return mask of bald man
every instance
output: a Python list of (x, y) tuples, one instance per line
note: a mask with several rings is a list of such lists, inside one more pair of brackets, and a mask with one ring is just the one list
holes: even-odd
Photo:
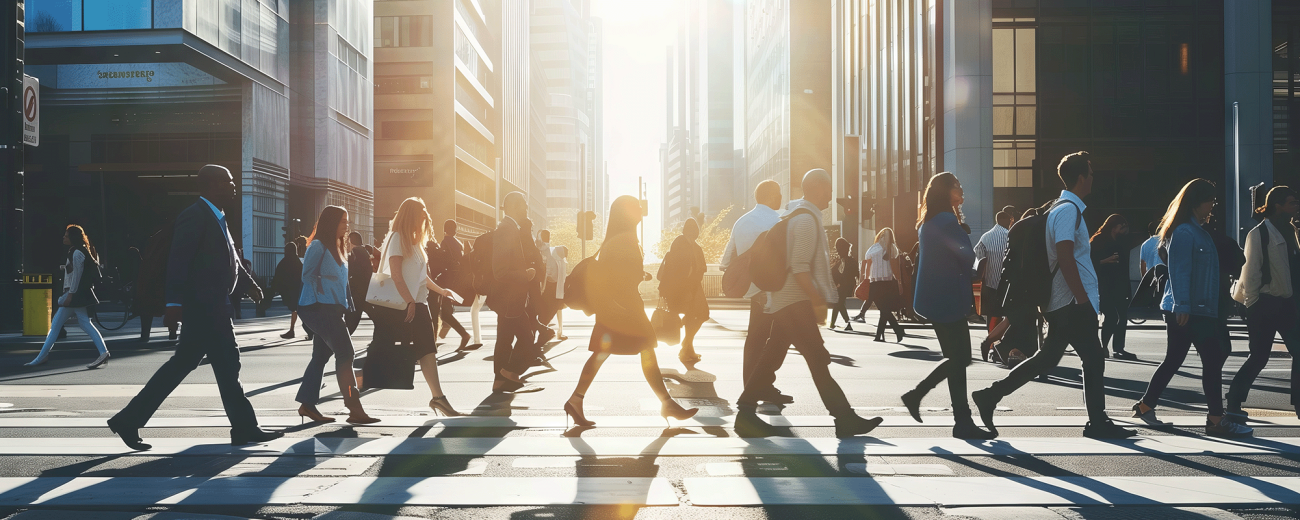
[[(721, 262), (721, 269), (725, 271), (752, 247), (755, 240), (779, 221), (782, 198), (780, 185), (772, 180), (764, 180), (755, 187), (754, 196), (757, 203), (754, 208), (738, 219), (734, 225)], [(751, 305), (746, 339), (744, 344), (742, 370), (742, 380), (748, 380), (760, 360), (771, 329), (771, 320), (764, 310), (767, 295), (752, 284), (745, 296), (750, 299)], [(775, 386), (757, 392), (760, 401), (776, 404), (789, 404), (793, 402), (793, 398), (780, 392)], [(782, 349), (781, 353), (773, 355), (769, 362), (774, 363), (778, 369), (783, 363), (787, 349)], [(745, 256), (742, 262), (748, 262), (749, 257)]]
[(824, 169), (812, 169), (802, 179), (803, 198), (791, 201), (786, 216), (787, 278), (782, 289), (768, 293), (765, 311), (771, 321), (770, 335), (752, 375), (746, 378), (744, 391), (737, 402), (738, 412), (735, 422), (735, 432), (742, 437), (760, 437), (777, 436), (780, 431), (756, 416), (756, 405), (775, 380), (776, 360), (791, 345), (798, 349), (805, 361), (824, 404), (835, 419), (836, 436), (842, 438), (868, 433), (882, 422), (882, 418), (864, 419), (854, 412), (844, 393), (829, 371), (830, 353), (826, 350), (818, 324), (825, 321), (828, 304), (838, 300), (838, 294), (832, 281), (827, 238), (820, 219), (832, 199), (832, 179)]

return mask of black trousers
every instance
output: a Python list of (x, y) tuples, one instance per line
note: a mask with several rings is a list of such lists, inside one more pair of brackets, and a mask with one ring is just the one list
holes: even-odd
[(966, 369), (971, 363), (971, 342), (969, 330), (965, 320), (933, 324), (944, 358), (942, 362), (932, 370), (930, 374), (917, 385), (917, 389), (925, 395), (943, 381), (947, 379), (954, 417), (970, 417), (971, 411), (967, 395), (967, 380)]
[[(777, 352), (773, 352), (771, 356), (764, 356), (773, 325), (772, 316), (764, 313), (765, 301), (765, 294), (761, 293), (752, 299), (746, 338), (743, 349), (742, 370), (743, 381), (748, 382), (761, 363), (770, 363), (776, 365), (770, 369), (774, 373), (783, 365), (788, 349), (783, 347)], [(776, 389), (771, 385), (766, 389), (756, 389), (756, 391), (765, 394)]]
[(225, 411), (233, 431), (246, 432), (256, 429), (258, 425), (253, 407), (245, 395), (239, 380), (241, 364), (232, 322), (228, 320), (197, 319), (198, 310), (194, 309), (188, 320), (182, 322), (181, 333), (175, 353), (151, 378), (139, 394), (132, 399), (126, 407), (112, 418), (111, 422), (129, 427), (143, 427), (175, 388), (195, 369), (206, 356), (213, 370)]
[(1195, 344), (1202, 366), (1202, 385), (1207, 400), (1208, 416), (1223, 416), (1222, 379), (1222, 368), (1227, 358), (1227, 351), (1220, 345), (1217, 331), (1218, 319), (1202, 316), (1190, 316), (1186, 325), (1178, 326), (1175, 314), (1165, 312), (1165, 320), (1167, 328), (1167, 352), (1165, 358), (1155, 371), (1142, 400), (1146, 405), (1155, 408), (1161, 395), (1183, 363), (1191, 347)]
[(1039, 351), (1031, 357), (1018, 365), (1003, 379), (993, 383), (988, 390), (999, 398), (1009, 395), (1033, 379), (1057, 366), (1062, 358), (1066, 347), (1073, 346), (1083, 365), (1083, 382), (1086, 406), (1090, 421), (1099, 423), (1108, 419), (1105, 411), (1104, 352), (1098, 337), (1097, 318), (1090, 306), (1075, 303), (1045, 314), (1049, 327), (1048, 335)]
[(1252, 385), (1270, 358), (1275, 336), (1280, 334), (1288, 351), (1292, 356), (1290, 373), (1291, 395), (1290, 403), (1294, 406), (1300, 405), (1300, 395), (1297, 391), (1297, 376), (1300, 376), (1300, 361), (1295, 356), (1300, 353), (1300, 333), (1297, 328), (1296, 306), (1293, 298), (1280, 298), (1261, 294), (1260, 300), (1250, 307), (1247, 314), (1247, 324), (1249, 339), (1249, 356), (1233, 378), (1227, 397), (1228, 402), (1235, 405), (1245, 402)]
[(744, 391), (738, 400), (738, 408), (743, 412), (753, 412), (759, 400), (765, 397), (764, 392), (771, 388), (775, 380), (775, 373), (789, 346), (793, 345), (805, 359), (816, 387), (824, 404), (832, 416), (839, 418), (855, 415), (844, 393), (829, 371), (830, 355), (824, 345), (811, 302), (803, 301), (788, 306), (771, 315), (772, 324), (770, 337), (764, 349), (762, 358), (752, 375), (746, 379)]
[(525, 313), (519, 316), (510, 317), (498, 312), (497, 336), (494, 348), (493, 361), (496, 380), (502, 380), (501, 371), (506, 370), (515, 374), (521, 374), (532, 365), (532, 361), (540, 355), (540, 350), (535, 341), (535, 331), (536, 318), (531, 314)]
[(1101, 330), (1101, 344), (1104, 350), (1109, 344), (1113, 352), (1124, 352), (1127, 327), (1129, 298), (1111, 298), (1101, 300), (1101, 311), (1103, 316)]
[(840, 296), (835, 304), (832, 305), (831, 310), (831, 319), (830, 324), (832, 327), (835, 325), (836, 319), (842, 316), (846, 326), (850, 325), (851, 323), (847, 310), (846, 303), (846, 297)]

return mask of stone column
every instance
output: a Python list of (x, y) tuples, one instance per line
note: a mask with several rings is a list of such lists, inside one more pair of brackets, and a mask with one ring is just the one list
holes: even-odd
[(992, 0), (943, 0), (943, 83), (944, 167), (960, 180), (965, 192), (964, 213), (974, 240), (993, 225), (992, 79)]
[[(1271, 1), (1267, 0), (1233, 0), (1224, 3), (1224, 40), (1225, 180), (1225, 195), (1231, 203), (1225, 208), (1230, 216), (1235, 212), (1238, 218), (1237, 226), (1249, 229), (1254, 222), (1250, 219), (1249, 187), (1263, 181), (1268, 188), (1273, 185), (1272, 122)], [(1239, 195), (1233, 199), (1238, 167), (1240, 171)], [(1238, 105), (1236, 131), (1234, 136), (1234, 102)], [(1245, 236), (1241, 231), (1235, 238)]]

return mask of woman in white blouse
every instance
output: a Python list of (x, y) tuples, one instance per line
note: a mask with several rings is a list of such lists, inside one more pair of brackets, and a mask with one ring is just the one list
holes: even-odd
[(864, 253), (862, 275), (867, 277), (870, 285), (870, 295), (868, 300), (864, 301), (857, 318), (862, 322), (866, 311), (873, 301), (880, 312), (875, 341), (884, 342), (885, 325), (891, 325), (900, 343), (905, 333), (893, 313), (900, 309), (901, 289), (901, 279), (896, 275), (899, 271), (899, 251), (895, 244), (892, 228), (882, 228), (875, 237), (875, 244)]
[[(92, 369), (105, 365), (110, 355), (102, 337), (89, 318), (87, 307), (98, 303), (92, 287), (98, 272), (98, 255), (90, 240), (81, 227), (77, 225), (68, 225), (63, 238), (63, 244), (68, 246), (67, 261), (64, 267), (64, 291), (58, 301), (59, 307), (53, 318), (50, 329), (41, 351), (35, 359), (23, 366), (37, 366), (45, 363), (60, 330), (69, 318), (75, 316), (80, 327), (91, 339), (100, 356), (86, 367)], [(94, 269), (93, 274), (87, 275), (88, 269)]]

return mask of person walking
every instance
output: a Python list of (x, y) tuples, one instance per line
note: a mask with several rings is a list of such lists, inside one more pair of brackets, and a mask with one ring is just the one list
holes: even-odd
[(691, 217), (684, 222), (682, 234), (675, 238), (662, 262), (657, 276), (660, 281), (659, 292), (666, 301), (669, 313), (681, 315), (684, 331), (678, 358), (688, 368), (703, 359), (694, 349), (694, 339), (701, 327), (709, 318), (709, 306), (703, 291), (703, 280), (707, 265), (703, 250), (697, 242), (700, 232), (699, 224)]
[(67, 249), (63, 280), (64, 290), (58, 301), (59, 307), (52, 320), (50, 328), (44, 343), (37, 357), (23, 366), (32, 367), (42, 365), (48, 361), (48, 357), (60, 331), (68, 319), (75, 317), (80, 327), (90, 338), (99, 354), (98, 359), (85, 366), (89, 369), (97, 368), (106, 364), (110, 356), (102, 336), (89, 318), (88, 307), (99, 303), (92, 286), (99, 280), (99, 255), (82, 227), (74, 224), (66, 227), (62, 240)]
[(994, 227), (983, 234), (974, 248), (975, 259), (981, 267), (981, 287), (980, 314), (986, 317), (989, 332), (993, 330), (1004, 316), (1000, 294), (998, 288), (1008, 240), (1008, 234), (1015, 215), (1007, 209), (1015, 210), (1009, 206), (996, 214)]
[(661, 401), (660, 416), (682, 420), (695, 416), (699, 408), (685, 409), (672, 399), (664, 383), (655, 352), (657, 344), (656, 334), (647, 316), (639, 290), (640, 283), (651, 278), (644, 270), (643, 254), (636, 231), (642, 219), (640, 201), (635, 197), (624, 195), (614, 200), (609, 210), (607, 230), (594, 267), (587, 284), (589, 301), (595, 311), (596, 321), (589, 344), (590, 355), (582, 370), (575, 388), (563, 407), (566, 414), (579, 426), (594, 426), (596, 422), (586, 419), (583, 409), (583, 399), (599, 370), (610, 355), (639, 355), (643, 373), (654, 394)]
[(1280, 335), (1291, 357), (1290, 386), (1290, 402), (1300, 417), (1300, 393), (1297, 389), (1297, 378), (1300, 374), (1300, 362), (1297, 358), (1300, 335), (1296, 322), (1295, 288), (1300, 272), (1300, 247), (1292, 220), (1300, 211), (1300, 203), (1294, 190), (1286, 186), (1276, 186), (1268, 192), (1263, 206), (1254, 211), (1263, 221), (1249, 232), (1246, 239), (1245, 261), (1232, 297), (1247, 307), (1246, 317), (1249, 340), (1249, 356), (1233, 378), (1227, 394), (1226, 414), (1234, 421), (1244, 421), (1249, 415), (1243, 408), (1254, 381), (1269, 361), (1276, 336)]
[[(149, 342), (154, 319), (164, 315), (166, 304), (163, 297), (164, 290), (159, 287), (167, 282), (155, 272), (146, 272), (143, 268), (139, 270), (143, 276), (137, 275), (135, 287), (136, 293), (133, 301), (134, 311), (140, 318), (141, 335), (140, 342)], [(167, 220), (159, 230), (151, 235), (141, 256), (141, 267), (147, 258), (152, 268), (165, 267), (167, 258), (170, 253), (165, 246), (170, 244), (173, 228), (172, 221)], [(168, 329), (168, 338), (173, 341), (178, 338), (178, 324), (172, 324)]]
[(1140, 261), (1139, 269), (1143, 277), (1148, 271), (1157, 265), (1164, 264), (1158, 255), (1159, 239), (1157, 233), (1159, 225), (1159, 221), (1153, 221), (1148, 224), (1148, 238), (1141, 244), (1139, 253)]
[(831, 279), (827, 238), (821, 223), (822, 212), (828, 208), (832, 197), (831, 175), (822, 169), (812, 169), (804, 175), (801, 186), (805, 197), (791, 202), (786, 224), (787, 274), (783, 288), (769, 293), (766, 308), (772, 323), (769, 339), (755, 372), (745, 382), (745, 389), (737, 401), (738, 412), (734, 424), (736, 434), (741, 437), (758, 437), (775, 436), (778, 432), (776, 428), (758, 417), (756, 411), (757, 403), (775, 381), (776, 363), (771, 363), (793, 344), (805, 360), (821, 399), (834, 418), (836, 436), (842, 438), (869, 433), (882, 422), (882, 418), (865, 419), (855, 413), (843, 391), (829, 372), (830, 355), (825, 346), (818, 325), (825, 322), (827, 305), (838, 298)]
[[(300, 297), (302, 289), (302, 279), (303, 263), (299, 256), (297, 242), (287, 242), (284, 247), (284, 256), (277, 265), (271, 283), (272, 291), (281, 295), (281, 299), (290, 312), (290, 326), (287, 332), (279, 336), (284, 339), (294, 339), (297, 321)], [(312, 329), (304, 321), (303, 326), (307, 341), (312, 341), (314, 337)]]
[(870, 296), (860, 309), (859, 316), (863, 316), (873, 302), (880, 313), (874, 341), (884, 342), (885, 326), (891, 324), (898, 342), (902, 341), (905, 334), (894, 313), (902, 307), (900, 301), (902, 290), (900, 279), (900, 253), (895, 244), (895, 234), (891, 228), (886, 227), (880, 230), (875, 237), (875, 244), (866, 251), (864, 271), (870, 285)]
[(389, 224), (389, 232), (381, 249), (383, 256), (379, 272), (388, 275), (406, 306), (404, 311), (372, 304), (370, 313), (375, 329), (364, 371), (363, 381), (366, 388), (413, 389), (413, 375), (410, 369), (412, 361), (417, 361), (431, 393), (430, 408), (434, 411), (450, 417), (463, 415), (452, 407), (441, 387), (438, 369), (436, 331), (427, 301), (431, 292), (448, 297), (452, 292), (437, 285), (428, 274), (428, 259), (423, 247), (431, 233), (431, 222), (424, 201), (416, 196), (403, 201)]
[(843, 316), (846, 331), (853, 331), (847, 311), (846, 304), (846, 299), (854, 295), (858, 279), (858, 269), (852, 253), (852, 244), (843, 237), (838, 237), (835, 243), (837, 256), (832, 265), (832, 280), (836, 287), (838, 298), (831, 310), (831, 316), (829, 329), (835, 329), (835, 324), (837, 317)]
[(175, 353), (149, 380), (140, 392), (117, 414), (108, 420), (108, 427), (133, 450), (148, 450), (152, 446), (143, 442), (138, 433), (166, 398), (205, 358), (211, 366), (231, 428), (230, 433), (232, 446), (262, 442), (282, 437), (284, 433), (263, 431), (259, 427), (254, 409), (244, 393), (239, 377), (240, 366), (238, 345), (233, 328), (231, 295), (248, 293), (255, 302), (260, 302), (263, 293), (239, 260), (223, 209), (236, 202), (236, 186), (229, 170), (219, 165), (205, 165), (198, 172), (200, 198), (177, 217), (167, 270), (165, 323), (169, 326), (181, 322), (181, 334)]
[[(528, 289), (525, 307), (525, 312), (528, 324), (534, 328), (536, 333), (536, 344), (533, 348), (537, 355), (529, 361), (525, 369), (532, 366), (547, 365), (541, 350), (557, 335), (547, 324), (541, 322), (539, 317), (544, 312), (542, 294), (546, 265), (546, 261), (541, 251), (540, 232), (538, 237), (533, 237), (533, 221), (529, 218), (524, 218), (521, 222), (521, 241), (520, 246), (524, 254), (526, 267), (534, 270), (538, 275), (527, 285)], [(550, 231), (543, 230), (548, 236)]]
[(345, 321), (349, 334), (355, 333), (360, 323), (363, 311), (368, 307), (365, 301), (367, 295), (369, 280), (372, 273), (369, 254), (363, 245), (362, 237), (360, 233), (354, 231), (349, 234), (348, 241), (350, 245), (347, 255), (348, 284), (353, 302), (353, 307), (345, 313)]
[(956, 439), (993, 439), (997, 434), (975, 426), (966, 392), (966, 368), (971, 364), (971, 342), (966, 320), (967, 312), (973, 303), (973, 296), (968, 287), (977, 274), (973, 269), (976, 256), (961, 225), (964, 191), (956, 176), (949, 172), (943, 172), (931, 177), (923, 198), (918, 223), (919, 249), (917, 283), (913, 307), (917, 313), (931, 322), (945, 359), (912, 390), (903, 394), (901, 399), (914, 419), (922, 423), (919, 407), (925, 395), (942, 381), (947, 379), (955, 425), (951, 433)]
[(994, 421), (996, 405), (1003, 398), (1059, 364), (1067, 346), (1072, 346), (1082, 362), (1085, 403), (1089, 418), (1082, 435), (1093, 438), (1125, 438), (1136, 435), (1136, 431), (1116, 425), (1107, 415), (1105, 409), (1104, 352), (1098, 337), (1097, 312), (1099, 301), (1097, 277), (1092, 265), (1088, 230), (1081, 213), (1087, 208), (1082, 199), (1091, 193), (1094, 176), (1087, 152), (1077, 152), (1064, 156), (1058, 165), (1058, 175), (1066, 188), (1049, 210), (1045, 229), (1048, 265), (1053, 272), (1048, 303), (1043, 310), (1048, 326), (1048, 335), (1039, 351), (1027, 360), (1016, 365), (1007, 376), (984, 389), (973, 392), (971, 397), (989, 431), (997, 433)]
[[(444, 222), (444, 236), (438, 246), (443, 265), (440, 273), (433, 279), (440, 285), (454, 290), (461, 289), (452, 285), (453, 281), (462, 280), (461, 263), (464, 256), (464, 247), (456, 236), (458, 226), (454, 220), (449, 219)], [(463, 350), (469, 345), (471, 338), (468, 332), (455, 316), (455, 304), (450, 298), (438, 297), (440, 330), (439, 337), (444, 337), (450, 328), (454, 330), (462, 337), (458, 350)], [(463, 296), (468, 294), (472, 291), (464, 291)]]
[[(481, 347), (483, 345), (482, 336), (482, 330), (480, 318), (481, 310), (485, 303), (486, 299), (486, 295), (480, 294), (474, 294), (473, 301), (470, 305), (470, 309), (471, 331), (472, 335), (471, 346)], [(469, 242), (465, 242), (467, 256), (472, 253), (475, 248), (482, 237), (475, 239), (473, 243)], [(468, 291), (473, 293), (476, 291)]]
[(348, 212), (340, 206), (327, 206), (321, 213), (308, 240), (309, 245), (304, 260), (301, 282), (302, 288), (298, 304), (304, 325), (318, 332), (314, 338), (312, 355), (295, 398), (300, 404), (298, 415), (319, 422), (334, 422), (334, 418), (325, 416), (317, 410), (316, 405), (319, 400), (323, 372), (331, 356), (335, 357), (335, 370), (338, 386), (349, 415), (347, 422), (354, 424), (372, 424), (380, 421), (368, 416), (361, 404), (353, 368), (354, 350), (344, 315), (355, 308), (349, 283), (349, 269), (344, 259), (345, 238), (349, 230)]
[(565, 296), (564, 287), (567, 280), (568, 267), (567, 260), (568, 251), (566, 246), (561, 245), (552, 247), (547, 270), (547, 288), (543, 293), (543, 298), (549, 302), (549, 314), (543, 319), (547, 325), (552, 317), (556, 320), (556, 338), (562, 341), (569, 339), (563, 331), (563, 311), (565, 307), (564, 300)]
[(1184, 361), (1191, 347), (1196, 346), (1202, 366), (1202, 386), (1206, 397), (1208, 410), (1205, 431), (1210, 436), (1232, 438), (1249, 437), (1253, 430), (1224, 417), (1221, 371), (1228, 355), (1215, 329), (1218, 310), (1218, 256), (1212, 237), (1202, 227), (1208, 220), (1216, 204), (1217, 187), (1205, 179), (1194, 179), (1186, 184), (1169, 206), (1159, 228), (1161, 251), (1170, 272), (1160, 307), (1164, 314), (1167, 331), (1167, 351), (1165, 359), (1156, 370), (1142, 399), (1133, 405), (1133, 416), (1152, 426), (1168, 426), (1156, 418), (1155, 409), (1161, 395)]
[(537, 269), (530, 267), (531, 259), (526, 252), (524, 241), (532, 245), (532, 238), (523, 231), (523, 224), (527, 219), (527, 200), (522, 192), (511, 192), (504, 197), (504, 215), (492, 235), (491, 260), (494, 281), (487, 292), (486, 303), (497, 315), (497, 337), (494, 350), (494, 392), (513, 392), (525, 389), (534, 390), (535, 387), (528, 387), (521, 377), (539, 356), (540, 350), (534, 336), (537, 321), (527, 308), (530, 286), (537, 284)]
[[(771, 179), (759, 182), (754, 191), (756, 205), (734, 223), (729, 240), (720, 263), (721, 269), (725, 272), (732, 268), (748, 271), (749, 251), (758, 237), (779, 222), (782, 197), (780, 185)], [(742, 379), (748, 381), (763, 358), (772, 325), (771, 316), (764, 312), (768, 295), (751, 283), (745, 297), (751, 301), (747, 330), (742, 357)], [(752, 389), (760, 401), (776, 404), (790, 404), (794, 399), (773, 386), (765, 389)], [(780, 352), (772, 352), (766, 361), (775, 365), (774, 371), (780, 368), (784, 361), (787, 348), (782, 348)]]
[[(989, 361), (994, 358), (1008, 368), (1012, 368), (1038, 351), (1041, 334), (1042, 317), (1037, 307), (1013, 306), (1000, 309), (1004, 317), (981, 344), (981, 353), (984, 361)], [(1018, 241), (1023, 240), (1020, 236), (1032, 231), (1027, 227), (1017, 228), (1013, 225), (1008, 231), (1007, 244), (1014, 236)], [(1039, 214), (1038, 208), (1029, 208), (1024, 212), (1019, 220), (1024, 220)], [(1006, 293), (1000, 290), (994, 296), (1000, 307)], [(1039, 379), (1046, 378), (1044, 373)], [(1005, 250), (1002, 257), (1005, 261)], [(1005, 267), (999, 267), (1000, 272)]]
[(1098, 278), (1100, 309), (1103, 315), (1101, 330), (1101, 344), (1104, 352), (1113, 337), (1113, 358), (1127, 360), (1137, 360), (1137, 356), (1125, 350), (1125, 341), (1128, 319), (1128, 310), (1132, 292), (1129, 257), (1134, 244), (1128, 239), (1129, 227), (1127, 221), (1122, 215), (1111, 214), (1090, 239), (1091, 256)]

